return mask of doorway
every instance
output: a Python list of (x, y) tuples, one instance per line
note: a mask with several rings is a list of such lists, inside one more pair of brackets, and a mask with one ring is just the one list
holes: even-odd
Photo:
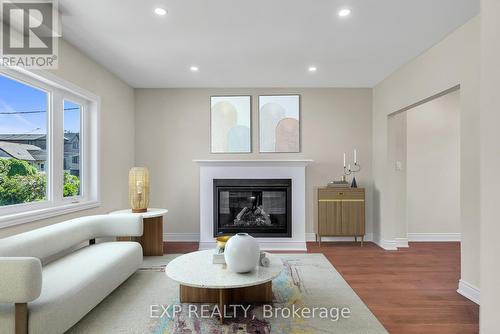
[(408, 241), (460, 241), (461, 232), (460, 219), (460, 92), (457, 88), (390, 115), (388, 119), (388, 158), (390, 178), (390, 186), (392, 190), (392, 218), (395, 222), (398, 247), (408, 247)]

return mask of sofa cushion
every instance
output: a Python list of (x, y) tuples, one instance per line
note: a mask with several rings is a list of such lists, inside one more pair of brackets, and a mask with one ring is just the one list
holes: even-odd
[(102, 237), (133, 236), (141, 236), (143, 232), (142, 216), (137, 215), (121, 214), (119, 215), (102, 215), (86, 216), (47, 226), (1, 239), (0, 246), (0, 257), (35, 257), (40, 259), (43, 263), (47, 263), (53, 256), (65, 251), (69, 250), (90, 239)]
[[(142, 260), (142, 248), (137, 242), (107, 242), (85, 247), (70, 254), (43, 267), (42, 272), (42, 291), (40, 297), (29, 304), (29, 333), (49, 334), (54, 333), (62, 333), (67, 330), (77, 322), (140, 267)], [(0, 309), (0, 333), (14, 333), (14, 310), (12, 305), (1, 304)]]

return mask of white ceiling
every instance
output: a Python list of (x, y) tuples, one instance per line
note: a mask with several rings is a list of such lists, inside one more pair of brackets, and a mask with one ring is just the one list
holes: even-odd
[[(399, 67), (438, 42), (479, 12), (479, 0), (83, 0), (60, 0), (63, 17), (63, 37), (134, 87), (372, 87)], [(353, 9), (349, 18), (338, 18), (337, 11), (344, 7)], [(165, 17), (154, 15), (153, 9), (160, 6), (170, 11)], [(319, 68), (315, 74), (306, 70), (311, 64)], [(189, 70), (190, 65), (199, 66), (199, 72), (194, 73)]]

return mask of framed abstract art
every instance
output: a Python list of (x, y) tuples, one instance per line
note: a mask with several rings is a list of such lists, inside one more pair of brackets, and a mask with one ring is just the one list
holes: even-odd
[(211, 153), (251, 153), (251, 96), (211, 96)]
[(300, 152), (300, 95), (263, 95), (259, 97), (259, 151), (262, 153), (295, 153)]

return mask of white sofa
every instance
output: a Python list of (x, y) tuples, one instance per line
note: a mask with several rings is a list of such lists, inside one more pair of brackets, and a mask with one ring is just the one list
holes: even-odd
[[(99, 215), (80, 218), (30, 231), (0, 240), (0, 334), (19, 333), (38, 333), (43, 334), (62, 333), (69, 329), (139, 268), (142, 262), (142, 248), (138, 242), (105, 242), (94, 244), (95, 238), (123, 236), (141, 236), (143, 232), (142, 218), (134, 215)], [(84, 242), (88, 242), (88, 246), (77, 248)]]

